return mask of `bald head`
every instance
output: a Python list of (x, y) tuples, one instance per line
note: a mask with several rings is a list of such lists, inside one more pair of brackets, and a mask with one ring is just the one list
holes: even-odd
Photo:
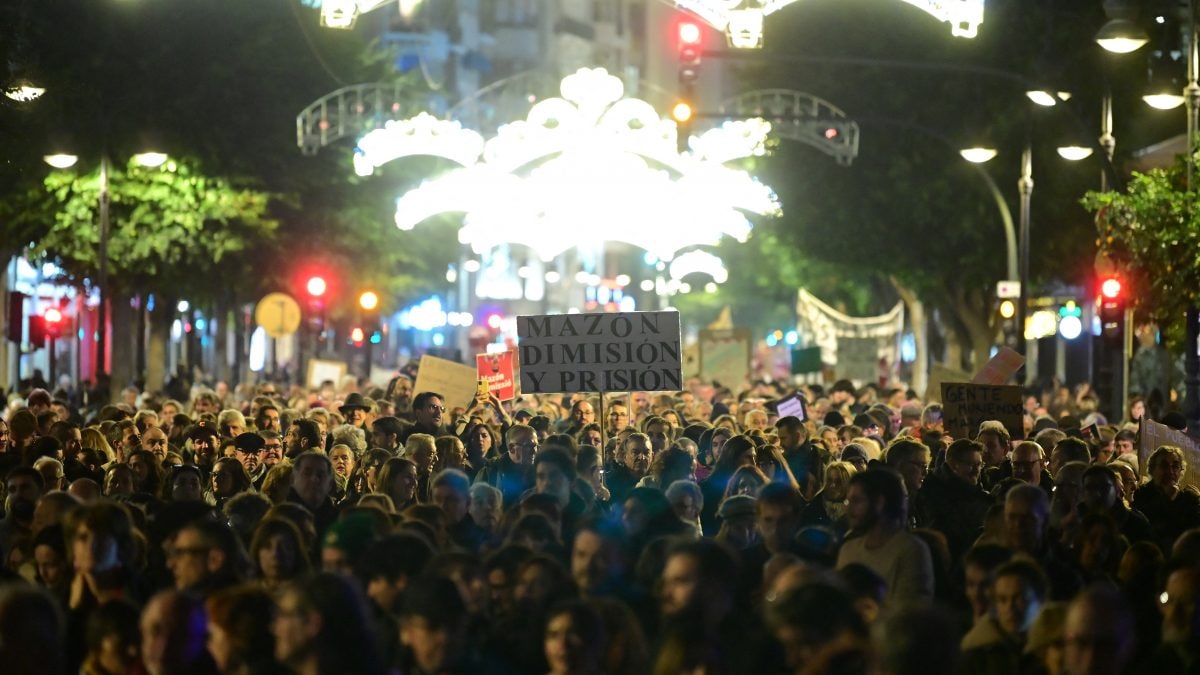
[(81, 502), (86, 504), (97, 501), (101, 496), (101, 488), (97, 482), (88, 478), (80, 478), (71, 483), (67, 491)]

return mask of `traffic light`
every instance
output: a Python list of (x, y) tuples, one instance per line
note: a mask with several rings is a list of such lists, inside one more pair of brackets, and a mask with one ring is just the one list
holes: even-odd
[(684, 100), (679, 100), (673, 106), (671, 110), (672, 117), (680, 125), (684, 125), (690, 123), (694, 115), (694, 111), (691, 102)]
[(34, 350), (39, 349), (43, 347), (47, 339), (46, 324), (45, 316), (37, 315), (29, 316), (28, 323), (28, 329), (29, 343)]
[(350, 338), (355, 346), (361, 346), (365, 337), (363, 329), (358, 326), (354, 326), (350, 332)]
[(321, 276), (312, 276), (306, 280), (305, 288), (308, 294), (314, 299), (320, 298), (326, 293), (327, 287), (327, 281)]
[(56, 338), (61, 337), (64, 325), (64, 317), (59, 309), (51, 307), (45, 310), (42, 315), (45, 335), (50, 338)]
[(1125, 316), (1128, 300), (1128, 295), (1122, 278), (1117, 275), (1109, 275), (1101, 279), (1099, 287), (1099, 316), (1101, 324), (1101, 336), (1106, 343), (1117, 346), (1123, 345)]
[(679, 65), (679, 81), (684, 84), (689, 84), (695, 81), (699, 75), (699, 68), (702, 58), (702, 42), (703, 32), (699, 22), (684, 20), (677, 25), (677, 45)]
[(359, 297), (359, 305), (364, 311), (371, 312), (377, 309), (379, 301), (378, 295), (372, 291), (364, 291)]
[(1019, 334), (1016, 319), (1016, 305), (1014, 301), (1010, 299), (1002, 299), (998, 306), (998, 312), (1000, 319), (999, 323), (1004, 344), (1012, 347), (1016, 346), (1021, 335)]

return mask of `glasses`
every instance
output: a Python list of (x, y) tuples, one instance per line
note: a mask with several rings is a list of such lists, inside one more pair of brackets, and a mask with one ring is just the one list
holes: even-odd
[(282, 444), (269, 444), (264, 446), (264, 451), (271, 452), (282, 452)]
[(446, 407), (438, 405), (430, 405), (426, 408), (431, 412), (444, 412), (448, 409)]
[(927, 474), (930, 469), (930, 465), (925, 463), (918, 462), (914, 460), (909, 460), (904, 462), (918, 469), (922, 473)]
[(188, 547), (174, 546), (176, 547), (171, 547), (166, 551), (168, 558), (177, 558), (190, 555), (199, 555), (207, 553), (208, 549), (200, 546)]

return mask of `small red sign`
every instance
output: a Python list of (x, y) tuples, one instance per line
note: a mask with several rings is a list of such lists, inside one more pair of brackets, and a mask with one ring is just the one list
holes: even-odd
[(477, 355), (477, 370), (479, 378), (487, 383), (491, 394), (496, 396), (501, 402), (512, 400), (515, 396), (514, 365), (513, 361), (514, 353), (509, 351)]

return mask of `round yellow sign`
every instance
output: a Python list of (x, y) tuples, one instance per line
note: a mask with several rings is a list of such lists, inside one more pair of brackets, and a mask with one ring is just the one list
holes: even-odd
[(276, 338), (286, 337), (297, 330), (301, 321), (301, 314), (299, 305), (292, 297), (284, 293), (274, 292), (263, 297), (258, 303), (255, 310), (255, 322), (262, 327), (269, 337)]

